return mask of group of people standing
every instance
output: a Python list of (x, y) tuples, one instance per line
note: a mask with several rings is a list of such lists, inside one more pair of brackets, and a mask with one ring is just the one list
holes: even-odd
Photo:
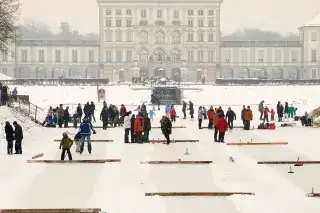
[(6, 121), (5, 124), (5, 132), (7, 143), (7, 153), (8, 155), (12, 155), (13, 153), (13, 141), (15, 141), (15, 153), (13, 154), (22, 154), (22, 148), (23, 132), (22, 127), (15, 121), (14, 120), (13, 125), (15, 128), (14, 130), (13, 128), (9, 121)]

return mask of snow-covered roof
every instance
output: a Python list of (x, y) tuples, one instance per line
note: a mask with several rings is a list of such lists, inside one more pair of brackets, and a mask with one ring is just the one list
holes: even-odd
[(304, 24), (299, 27), (320, 27), (320, 13), (317, 14), (310, 20)]

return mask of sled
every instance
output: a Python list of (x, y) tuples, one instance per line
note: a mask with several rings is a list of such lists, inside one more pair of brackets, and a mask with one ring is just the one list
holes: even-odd
[(180, 160), (176, 161), (142, 161), (139, 163), (144, 164), (209, 164), (214, 162), (212, 161), (183, 161)]
[(223, 196), (240, 195), (255, 195), (255, 193), (249, 192), (157, 192), (153, 193), (145, 193), (145, 196)]
[(294, 165), (298, 163), (301, 163), (302, 165), (305, 164), (320, 164), (320, 161), (258, 161), (257, 164), (269, 164), (273, 165), (282, 164), (294, 164)]
[[(91, 142), (114, 142), (114, 140), (104, 140), (100, 139), (102, 140), (91, 140)], [(54, 142), (61, 142), (61, 140), (57, 139), (55, 139)], [(82, 140), (78, 141), (81, 142), (81, 141)], [(85, 141), (86, 143), (86, 140)]]
[[(169, 142), (172, 143), (176, 143), (191, 142), (199, 142), (199, 140), (175, 140), (173, 139)], [(167, 141), (165, 140), (149, 140), (150, 143), (167, 143)]]
[(286, 145), (289, 143), (287, 142), (242, 142), (244, 143), (238, 142), (233, 142), (231, 143), (226, 143), (226, 145), (244, 146), (257, 145)]
[(72, 208), (68, 209), (0, 209), (0, 212), (9, 213), (78, 213), (82, 212), (91, 213), (97, 213), (101, 212), (101, 209), (99, 208), (83, 208), (85, 209), (79, 208)]
[(41, 154), (34, 155), (32, 158), (32, 159), (36, 159), (44, 156), (44, 153), (39, 153)]
[(67, 160), (63, 161), (64, 160), (27, 160), (27, 163), (38, 163), (53, 164), (57, 164), (70, 163), (74, 164), (83, 163), (89, 163), (93, 164), (106, 163), (117, 162), (121, 162), (121, 160), (119, 159), (106, 159), (104, 160), (70, 160), (72, 161)]

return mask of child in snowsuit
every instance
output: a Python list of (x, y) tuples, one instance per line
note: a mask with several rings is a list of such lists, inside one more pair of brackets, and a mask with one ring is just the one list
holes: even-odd
[(288, 108), (288, 118), (291, 119), (289, 118), (294, 118), (295, 114), (296, 115), (295, 111), (296, 111), (294, 107), (292, 106), (294, 105), (290, 105)]
[(157, 115), (155, 114), (154, 110), (150, 110), (149, 113), (150, 120), (153, 121), (153, 117)]
[(63, 137), (61, 141), (59, 149), (61, 149), (62, 147), (61, 160), (64, 160), (65, 156), (65, 152), (67, 152), (68, 156), (68, 158), (71, 162), (72, 159), (72, 156), (70, 150), (71, 146), (73, 145), (73, 141), (69, 138), (67, 133), (65, 133), (67, 132), (63, 133)]
[(174, 108), (172, 108), (170, 112), (170, 117), (172, 122), (176, 122), (176, 112)]
[(265, 122), (269, 122), (268, 114), (269, 112), (269, 110), (266, 106), (263, 111), (263, 116), (264, 114), (263, 121)]
[(272, 108), (270, 113), (271, 115), (271, 121), (274, 122), (275, 116), (275, 112)]

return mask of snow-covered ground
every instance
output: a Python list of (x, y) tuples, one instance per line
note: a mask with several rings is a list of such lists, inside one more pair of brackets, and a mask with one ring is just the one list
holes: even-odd
[[(169, 146), (161, 144), (150, 144), (136, 145), (123, 143), (124, 130), (120, 127), (104, 131), (100, 129), (93, 139), (113, 139), (115, 143), (93, 143), (92, 156), (85, 152), (81, 156), (73, 152), (74, 159), (103, 159), (120, 158), (122, 163), (90, 164), (27, 164), (26, 160), (39, 153), (44, 153), (43, 159), (60, 159), (59, 143), (53, 143), (53, 139), (60, 139), (64, 129), (41, 128), (23, 118), (5, 107), (0, 107), (1, 123), (16, 120), (22, 124), (25, 131), (22, 156), (6, 156), (6, 143), (3, 138), (0, 153), (0, 208), (100, 208), (111, 213), (142, 213), (146, 212), (163, 213), (192, 213), (196, 212), (207, 213), (268, 213), (272, 212), (283, 213), (318, 213), (320, 209), (319, 199), (306, 197), (313, 187), (320, 192), (319, 165), (305, 165), (301, 167), (292, 167), (294, 174), (289, 174), (289, 165), (257, 165), (258, 160), (296, 160), (299, 156), (300, 160), (320, 160), (318, 139), (319, 129), (311, 128), (304, 128), (299, 125), (295, 127), (278, 128), (274, 131), (254, 130), (245, 132), (238, 128), (226, 134), (226, 141), (253, 140), (254, 142), (281, 141), (290, 142), (285, 146), (251, 146), (237, 147), (213, 142), (213, 132), (207, 129), (197, 130), (197, 121), (184, 120), (178, 119), (177, 125), (186, 125), (186, 129), (173, 129), (172, 139), (198, 139), (201, 143), (176, 143)], [(256, 104), (263, 100), (273, 108), (278, 101), (295, 102), (299, 115), (320, 105), (320, 99), (316, 94), (320, 88), (316, 86), (237, 87), (191, 86), (204, 89), (201, 91), (184, 91), (184, 99), (193, 101), (197, 105), (232, 107), (239, 116), (242, 104), (251, 105), (255, 116), (255, 125), (259, 124)], [(32, 102), (44, 108), (54, 107), (61, 103), (66, 105), (96, 101), (96, 87), (18, 87), (20, 94), (29, 94)], [(137, 91), (125, 86), (105, 87), (107, 104), (137, 105), (150, 99), (150, 91)], [(171, 192), (188, 191), (192, 192), (217, 191), (236, 191), (255, 192), (255, 196), (168, 198), (143, 196), (147, 192)], [(154, 165), (140, 164), (140, 161), (153, 160), (179, 160), (212, 160), (214, 164), (204, 165)], [(159, 129), (152, 129), (150, 138), (163, 138)], [(152, 125), (159, 126), (159, 119), (163, 114), (162, 108)], [(191, 155), (183, 155), (187, 147)], [(229, 157), (234, 157), (235, 163), (229, 162)], [(241, 121), (237, 118), (236, 125), (240, 125)], [(76, 129), (68, 129), (69, 132), (76, 132)], [(97, 117), (101, 107), (97, 106)], [(129, 106), (130, 110), (137, 106)], [(181, 114), (178, 106), (178, 114)]]

